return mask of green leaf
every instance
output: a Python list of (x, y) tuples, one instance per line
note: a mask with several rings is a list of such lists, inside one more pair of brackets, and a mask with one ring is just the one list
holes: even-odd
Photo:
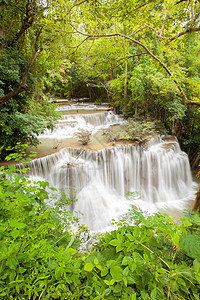
[(101, 277), (103, 277), (107, 275), (108, 273), (108, 268), (107, 267), (103, 267), (103, 270), (101, 272)]
[(121, 245), (121, 243), (118, 239), (113, 239), (115, 240), (111, 240), (109, 243), (110, 245), (115, 246)]
[(111, 281), (105, 280), (103, 281), (107, 284), (105, 285), (110, 285), (108, 286), (113, 285), (114, 285), (115, 281), (114, 279), (109, 280)]
[(180, 244), (179, 241), (180, 237), (179, 234), (174, 234), (172, 238), (172, 241), (176, 247), (177, 246), (179, 248), (180, 248)]
[(116, 264), (115, 260), (110, 260), (106, 262), (106, 266), (109, 268), (110, 268)]
[(20, 232), (19, 230), (14, 230), (11, 232), (11, 236), (15, 239), (19, 236)]
[(125, 256), (122, 261), (122, 265), (130, 265), (133, 261), (133, 259), (129, 256)]
[(97, 258), (95, 256), (94, 263), (95, 265), (99, 264), (99, 262)]
[(124, 277), (123, 275), (123, 281), (126, 288), (127, 286), (127, 277)]
[(112, 268), (111, 266), (110, 273), (113, 279), (115, 279), (115, 281), (121, 281), (122, 279), (122, 269), (118, 266), (113, 266)]
[(128, 232), (126, 235), (131, 242), (134, 241), (135, 238), (130, 234)]
[(84, 270), (88, 272), (91, 272), (93, 269), (94, 265), (90, 262), (88, 263), (86, 263), (84, 267)]
[[(109, 296), (111, 292), (111, 290), (112, 289), (108, 288), (106, 289), (105, 290), (105, 296)], [(108, 285), (109, 285), (109, 284), (108, 283)]]
[(116, 253), (121, 252), (119, 251), (123, 250), (124, 247), (122, 245), (118, 245), (116, 248)]
[(6, 262), (6, 265), (11, 269), (16, 270), (16, 268), (18, 264), (18, 259), (17, 261), (16, 257), (12, 256), (8, 258)]
[(128, 276), (129, 271), (129, 267), (128, 266), (123, 270), (123, 274), (124, 276)]
[(192, 233), (187, 233), (187, 235), (180, 238), (180, 246), (184, 249), (188, 256), (192, 257), (193, 259), (197, 259), (200, 263), (200, 238), (198, 234)]
[(135, 294), (131, 295), (131, 299), (129, 300), (136, 300), (137, 299), (136, 296), (138, 294), (134, 293)]
[(195, 268), (196, 273), (200, 273), (200, 263), (196, 258), (193, 262), (194, 270)]
[(143, 264), (144, 262), (144, 260), (140, 254), (136, 252), (134, 252), (133, 251), (132, 256), (136, 264)]
[(119, 293), (122, 291), (122, 285), (119, 283), (117, 283), (114, 288), (113, 292), (118, 294)]
[(147, 254), (143, 254), (144, 259), (146, 263), (149, 263), (149, 256)]
[(57, 267), (55, 270), (55, 277), (58, 281), (62, 276), (62, 274), (63, 274), (65, 270), (61, 267)]

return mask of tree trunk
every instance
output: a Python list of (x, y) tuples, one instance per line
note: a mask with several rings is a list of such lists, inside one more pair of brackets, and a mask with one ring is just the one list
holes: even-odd
[(126, 61), (125, 66), (125, 73), (124, 88), (124, 110), (126, 114), (127, 108), (127, 83), (128, 69), (128, 65)]
[(0, 98), (0, 107), (4, 105), (7, 101), (21, 93), (25, 90), (25, 84), (28, 77), (29, 72), (31, 67), (38, 56), (41, 53), (42, 49), (38, 49), (31, 59), (23, 76), (19, 86), (18, 88), (1, 97)]
[(197, 192), (196, 197), (193, 204), (192, 209), (192, 211), (199, 211), (200, 209), (200, 182), (199, 185)]
[(91, 88), (90, 84), (88, 84), (88, 88), (89, 96), (90, 101), (92, 101)]
[[(164, 68), (176, 85), (180, 93), (183, 100), (186, 105), (193, 105), (200, 106), (200, 102), (189, 100), (186, 95), (181, 85), (178, 81), (173, 75), (169, 68), (156, 56), (141, 42), (132, 38), (131, 36), (127, 36), (123, 34), (119, 33), (103, 34), (90, 34), (84, 33), (78, 30), (71, 24), (70, 24), (75, 31), (80, 34), (84, 36), (96, 38), (101, 38), (105, 37), (105, 38), (109, 37), (113, 37), (118, 36), (126, 39), (131, 41), (135, 44), (143, 48), (146, 52), (148, 54)], [(175, 37), (178, 37), (189, 32), (194, 31), (200, 31), (200, 25), (199, 27), (190, 29), (176, 35)]]
[(195, 156), (192, 163), (192, 169), (196, 168), (196, 166), (197, 168), (200, 160), (200, 152), (198, 152)]
[(114, 76), (113, 75), (113, 68), (109, 71), (111, 71), (110, 76), (110, 80), (113, 80)]

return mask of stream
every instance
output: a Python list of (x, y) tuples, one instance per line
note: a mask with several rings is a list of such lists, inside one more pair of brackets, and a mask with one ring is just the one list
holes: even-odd
[[(40, 137), (41, 145), (38, 150), (41, 156), (31, 161), (31, 175), (35, 178), (48, 181), (51, 187), (64, 191), (67, 197), (79, 200), (68, 207), (71, 210), (81, 212), (79, 216), (81, 224), (85, 224), (90, 230), (99, 231), (108, 230), (111, 226), (113, 219), (119, 221), (122, 216), (134, 207), (151, 214), (156, 212), (167, 213), (178, 219), (184, 210), (192, 206), (197, 188), (197, 184), (193, 181), (187, 154), (182, 151), (175, 137), (156, 137), (141, 145), (122, 145), (118, 144), (114, 145), (106, 143), (101, 137), (101, 129), (123, 122), (122, 116), (115, 115), (112, 111), (106, 111), (104, 106), (96, 106), (92, 104), (78, 103), (66, 104), (59, 107), (63, 114), (62, 118), (57, 124), (53, 132), (46, 130)], [(92, 139), (89, 145), (82, 147), (74, 137), (75, 133), (82, 129), (92, 131)], [(54, 149), (53, 154), (48, 148)]]

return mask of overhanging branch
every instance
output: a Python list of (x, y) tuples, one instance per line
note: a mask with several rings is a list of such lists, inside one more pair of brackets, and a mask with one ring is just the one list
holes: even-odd
[(200, 106), (200, 102), (194, 102), (188, 99), (185, 93), (177, 79), (175, 78), (169, 68), (156, 56), (142, 43), (139, 41), (121, 33), (105, 34), (89, 34), (81, 32), (74, 27), (73, 24), (71, 24), (72, 28), (77, 32), (75, 33), (88, 37), (94, 38), (98, 38), (117, 37), (115, 36), (121, 37), (125, 39), (129, 40), (134, 43), (141, 47), (156, 61), (157, 61), (168, 74), (174, 82), (176, 85), (180, 93), (183, 100), (186, 105), (196, 105)]
[(28, 75), (33, 64), (41, 52), (42, 50), (42, 48), (39, 48), (38, 45), (39, 37), (42, 31), (42, 27), (41, 27), (38, 32), (36, 36), (35, 45), (35, 52), (28, 64), (27, 68), (26, 69), (19, 85), (19, 87), (5, 95), (1, 97), (0, 98), (0, 107), (4, 105), (7, 101), (21, 93), (25, 90), (25, 84), (28, 77)]

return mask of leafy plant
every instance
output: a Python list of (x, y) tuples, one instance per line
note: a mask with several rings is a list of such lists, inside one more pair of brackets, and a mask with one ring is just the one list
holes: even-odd
[(114, 126), (107, 128), (109, 129), (104, 129), (103, 134), (106, 138), (108, 142), (115, 141), (124, 140), (128, 140), (137, 141), (141, 143), (150, 138), (153, 136), (166, 132), (166, 130), (163, 130), (163, 125), (159, 123), (161, 122), (155, 121), (153, 121), (147, 118), (137, 117), (133, 118), (129, 118), (126, 122), (118, 126)]
[(61, 200), (57, 205), (53, 198), (54, 206), (45, 203), (51, 199), (48, 193), (48, 183), (40, 181), (32, 184), (28, 177), (21, 175), (27, 170), (19, 170), (13, 165), (7, 171), (4, 167), (0, 168), (1, 175), (0, 180), (0, 270), (0, 296), (4, 299), (56, 299), (110, 299), (198, 299), (200, 284), (200, 261), (199, 244), (200, 216), (191, 212), (187, 218), (182, 218), (182, 224), (178, 225), (172, 218), (166, 215), (157, 214), (147, 217), (137, 210), (130, 211), (117, 226), (116, 230), (99, 235), (89, 251), (82, 253), (85, 248), (80, 245), (81, 241), (91, 240), (89, 230), (80, 224), (78, 231), (72, 232), (70, 225), (77, 220)]
[(10, 152), (11, 148), (15, 147), (16, 143), (26, 144), (36, 146), (39, 144), (38, 135), (43, 132), (47, 128), (52, 130), (56, 121), (60, 116), (58, 112), (54, 112), (55, 106), (50, 107), (50, 104), (38, 103), (27, 104), (27, 101), (25, 101), (26, 105), (31, 109), (20, 108), (16, 101), (12, 100), (5, 107), (1, 109), (0, 114), (0, 144), (1, 146), (0, 159), (4, 159)]
[(129, 119), (125, 126), (124, 124), (125, 130), (125, 134), (123, 137), (123, 139), (131, 140), (135, 140), (139, 142), (142, 142), (147, 139), (158, 134), (158, 133), (156, 130), (156, 126), (154, 122), (146, 120), (146, 121), (139, 120)]
[(115, 128), (111, 127), (110, 127), (105, 129), (104, 128), (102, 135), (105, 136), (105, 137), (108, 142), (112, 142), (117, 141), (120, 139), (120, 133), (119, 126), (117, 132), (116, 132)]
[[(80, 284), (78, 269), (74, 270), (74, 265), (77, 267), (81, 262), (81, 256), (75, 257), (79, 243), (75, 235), (71, 233), (70, 224), (77, 221), (73, 217), (72, 212), (62, 205), (55, 203), (52, 207), (45, 203), (50, 197), (47, 191), (48, 183), (40, 181), (32, 183), (28, 177), (21, 175), (27, 170), (20, 170), (13, 166), (6, 170), (3, 166), (0, 169), (1, 173), (0, 182), (0, 257), (1, 264), (0, 271), (0, 296), (4, 299), (13, 299), (36, 298), (40, 296), (48, 289), (47, 298), (51, 299), (59, 297), (62, 291), (65, 295), (64, 299), (71, 295), (74, 289), (73, 284)], [(67, 288), (62, 285), (66, 279), (69, 285)]]
[[(193, 219), (183, 219), (184, 223), (180, 226), (173, 221), (174, 220), (166, 215), (157, 214), (147, 218), (137, 211), (132, 211), (131, 214), (135, 222), (134, 226), (129, 225), (130, 212), (128, 220), (125, 216), (125, 220), (118, 224), (118, 229), (105, 235), (101, 240), (98, 249), (87, 258), (84, 269), (88, 272), (87, 284), (92, 281), (93, 292), (101, 296), (100, 299), (198, 299), (198, 295), (200, 286), (200, 279), (198, 272), (200, 265), (198, 250), (195, 250), (196, 241), (192, 239), (186, 241), (190, 235), (188, 229), (193, 227), (194, 223)], [(180, 240), (185, 242), (190, 249), (193, 249), (192, 254), (187, 250), (180, 247)], [(88, 289), (87, 298), (92, 299), (92, 291)], [(196, 222), (200, 221), (200, 217), (194, 214)]]
[(80, 130), (80, 131), (76, 133), (75, 132), (75, 137), (77, 137), (79, 142), (83, 145), (87, 145), (90, 141), (92, 132), (87, 130), (81, 129)]
[[(116, 230), (103, 234), (91, 235), (89, 229), (80, 224), (77, 231), (72, 231), (71, 224), (79, 222), (66, 205), (71, 203), (62, 199), (56, 202), (48, 183), (43, 181), (33, 182), (26, 174), (26, 169), (19, 169), (12, 164), (9, 168), (0, 167), (0, 290), (0, 297), (5, 300), (10, 299), (73, 299), (110, 300), (125, 299), (172, 299), (199, 299), (200, 281), (200, 234), (200, 216), (193, 212), (187, 211), (186, 217), (181, 218), (181, 224), (177, 224), (170, 216), (157, 213), (149, 217), (135, 209), (129, 211), (119, 223), (113, 220)], [(22, 159), (25, 154), (25, 146), (18, 144), (15, 149), (20, 153), (11, 154), (8, 158)], [(129, 196), (135, 197), (139, 195), (129, 192)], [(91, 247), (86, 244), (88, 240)]]

